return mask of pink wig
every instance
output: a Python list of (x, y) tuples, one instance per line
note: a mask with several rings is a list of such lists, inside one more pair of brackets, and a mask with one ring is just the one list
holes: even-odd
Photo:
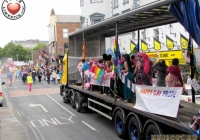
[(144, 73), (147, 74), (148, 74), (150, 67), (150, 60), (148, 56), (149, 55), (144, 54), (146, 53), (140, 52), (137, 54), (143, 57), (141, 59), (143, 60), (144, 64)]

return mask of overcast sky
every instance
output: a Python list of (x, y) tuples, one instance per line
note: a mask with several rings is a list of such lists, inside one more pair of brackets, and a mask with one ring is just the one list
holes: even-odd
[[(48, 41), (48, 29), (47, 25), (49, 24), (50, 13), (52, 8), (54, 8), (55, 12), (55, 14), (62, 15), (80, 15), (80, 4), (79, 0), (24, 0), (24, 2), (26, 6), (26, 10), (24, 14), (20, 19), (16, 20), (10, 20), (5, 17), (4, 16), (2, 12), (0, 12), (0, 47), (4, 47), (9, 41), (14, 40), (21, 40), (36, 39)], [(0, 6), (2, 5), (3, 0), (1, 0), (2, 2), (0, 2)]]

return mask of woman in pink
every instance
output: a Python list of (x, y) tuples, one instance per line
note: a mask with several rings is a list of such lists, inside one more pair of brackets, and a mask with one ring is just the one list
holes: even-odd
[[(175, 58), (172, 60), (172, 64), (169, 69), (170, 77), (168, 81), (168, 87), (184, 87), (183, 80), (182, 81), (181, 71), (179, 67), (179, 59)], [(183, 108), (183, 106), (179, 104), (179, 108)]]

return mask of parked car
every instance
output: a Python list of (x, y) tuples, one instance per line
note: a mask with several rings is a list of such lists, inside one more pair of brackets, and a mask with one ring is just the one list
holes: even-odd
[(0, 79), (0, 83), (2, 83), (0, 86), (0, 105), (2, 108), (3, 104), (3, 89), (2, 85), (6, 84), (5, 83), (1, 81), (1, 77)]
[[(185, 84), (185, 89), (186, 87), (187, 93), (182, 95), (181, 96), (181, 100), (187, 101), (188, 102), (192, 102), (192, 89), (191, 85)], [(198, 92), (195, 92), (195, 102), (196, 104), (200, 104), (200, 91), (196, 91)]]

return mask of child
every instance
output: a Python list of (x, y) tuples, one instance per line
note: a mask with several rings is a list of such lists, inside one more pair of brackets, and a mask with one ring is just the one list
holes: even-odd
[(33, 90), (32, 89), (33, 80), (30, 72), (27, 77), (27, 83), (29, 91)]
[(9, 72), (7, 75), (7, 76), (9, 80), (9, 86), (12, 85), (13, 76), (12, 72)]
[(53, 70), (52, 75), (53, 82), (55, 85), (57, 75), (55, 71), (56, 70)]

